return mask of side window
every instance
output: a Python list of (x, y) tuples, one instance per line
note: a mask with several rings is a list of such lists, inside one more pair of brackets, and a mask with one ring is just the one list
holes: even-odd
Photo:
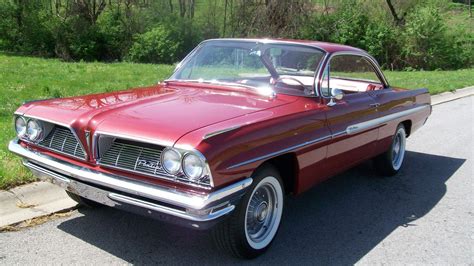
[(329, 63), (329, 68), (324, 73), (322, 83), (322, 92), (324, 96), (329, 97), (331, 88), (337, 88), (342, 90), (346, 93), (351, 93), (364, 92), (375, 89), (382, 88), (383, 84), (378, 77), (371, 63), (361, 56), (355, 55), (338, 55), (333, 57)]

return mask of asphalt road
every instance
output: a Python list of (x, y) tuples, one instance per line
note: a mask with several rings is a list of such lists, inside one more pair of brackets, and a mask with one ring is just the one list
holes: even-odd
[[(474, 96), (435, 106), (427, 125), (408, 139), (408, 150), (404, 168), (398, 176), (384, 179), (375, 176), (370, 163), (366, 163), (334, 178), (299, 197), (288, 200), (282, 226), (275, 242), (268, 253), (250, 262), (257, 264), (382, 264), (474, 264), (474, 254), (473, 133)], [(229, 264), (243, 262), (216, 251), (208, 234), (175, 227), (134, 215), (106, 208), (93, 210), (79, 209), (71, 217), (50, 221), (42, 225), (15, 232), (0, 233), (0, 264), (122, 264), (126, 263), (147, 264)]]

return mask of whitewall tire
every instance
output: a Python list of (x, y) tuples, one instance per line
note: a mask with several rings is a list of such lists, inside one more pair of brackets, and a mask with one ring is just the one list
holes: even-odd
[(284, 188), (278, 171), (270, 165), (266, 165), (256, 170), (253, 176), (253, 182), (248, 191), (234, 211), (227, 220), (216, 226), (212, 233), (215, 241), (218, 247), (230, 252), (235, 256), (248, 259), (257, 257), (265, 252), (274, 240), (279, 228), (283, 213), (284, 203)]

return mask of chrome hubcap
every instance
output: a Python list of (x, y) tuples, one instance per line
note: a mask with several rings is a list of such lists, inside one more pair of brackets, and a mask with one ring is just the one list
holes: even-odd
[(274, 188), (267, 184), (258, 188), (251, 199), (248, 207), (247, 214), (247, 226), (249, 235), (251, 239), (257, 242), (261, 241), (265, 236), (268, 231), (269, 227), (271, 226), (272, 218), (273, 207), (276, 203)]
[[(264, 248), (266, 246), (270, 243), (276, 233), (281, 218), (283, 195), (282, 190), (277, 180), (273, 177), (267, 177), (255, 188), (247, 207), (245, 222), (245, 231), (248, 242), (253, 248), (258, 249)], [(265, 182), (266, 179), (272, 179), (271, 182)]]
[(256, 217), (256, 220), (259, 222), (263, 222), (265, 219), (267, 215), (268, 205), (266, 202), (262, 202), (257, 208), (255, 213)]
[(404, 156), (405, 152), (406, 139), (405, 134), (403, 130), (399, 130), (395, 136), (392, 146), (392, 164), (395, 170), (397, 170), (400, 168), (403, 161)]

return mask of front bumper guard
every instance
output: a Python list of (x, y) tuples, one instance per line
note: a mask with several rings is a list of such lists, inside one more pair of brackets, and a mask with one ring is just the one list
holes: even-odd
[(16, 138), (9, 143), (9, 150), (23, 158), (23, 164), (41, 179), (47, 180), (73, 193), (105, 205), (125, 210), (193, 228), (202, 229), (207, 229), (221, 218), (234, 210), (236, 203), (252, 183), (252, 178), (245, 179), (213, 192), (201, 194), (187, 192), (173, 188), (139, 182), (125, 177), (101, 172), (69, 163), (22, 146)]

